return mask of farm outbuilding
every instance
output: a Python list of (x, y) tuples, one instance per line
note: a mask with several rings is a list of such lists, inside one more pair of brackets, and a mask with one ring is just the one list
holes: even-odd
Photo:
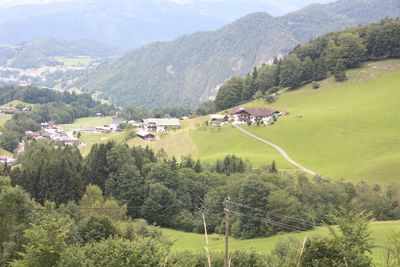
[(154, 141), (155, 139), (155, 135), (147, 131), (143, 130), (139, 131), (138, 130), (137, 135), (138, 137), (145, 141)]

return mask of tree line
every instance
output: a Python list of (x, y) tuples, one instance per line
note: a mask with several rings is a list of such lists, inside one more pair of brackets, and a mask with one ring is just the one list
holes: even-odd
[[(279, 171), (274, 164), (269, 164), (260, 169), (252, 169), (250, 165), (241, 159), (230, 155), (212, 165), (205, 164), (186, 156), (179, 162), (162, 151), (155, 153), (151, 148), (133, 147), (112, 142), (94, 145), (87, 157), (83, 159), (77, 148), (47, 141), (33, 141), (27, 144), (19, 166), (3, 170), (4, 174), (10, 176), (12, 184), (23, 187), (36, 201), (42, 205), (49, 201), (53, 202), (58, 206), (80, 200), (89, 184), (98, 186), (106, 198), (113, 198), (121, 205), (126, 205), (128, 217), (134, 219), (144, 219), (151, 224), (191, 232), (203, 233), (204, 229), (201, 219), (201, 213), (205, 213), (208, 219), (207, 228), (209, 233), (224, 233), (224, 208), (222, 203), (228, 195), (232, 201), (232, 236), (243, 239), (268, 236), (284, 231), (307, 230), (324, 223), (333, 224), (329, 216), (339, 208), (355, 212), (365, 210), (372, 213), (376, 220), (394, 220), (400, 218), (400, 189), (394, 185), (383, 187), (376, 185), (372, 186), (366, 183), (354, 184), (341, 181), (332, 181), (318, 176), (311, 179), (302, 174), (296, 174)], [(272, 226), (268, 221), (276, 222)]]
[[(159, 229), (149, 225), (143, 220), (130, 220), (127, 215), (127, 205), (105, 196), (97, 185), (88, 185), (83, 195), (77, 201), (59, 205), (53, 202), (47, 201), (43, 204), (37, 203), (21, 186), (12, 186), (9, 177), (0, 176), (0, 266), (30, 266), (34, 267), (49, 266), (77, 267), (82, 266), (124, 266), (128, 267), (155, 266), (177, 267), (208, 266), (208, 259), (216, 267), (223, 266), (223, 254), (212, 251), (207, 254), (201, 251), (185, 251), (173, 252), (171, 248), (173, 241), (163, 235)], [(272, 267), (346, 266), (365, 267), (374, 266), (369, 253), (374, 245), (368, 229), (369, 214), (364, 212), (349, 212), (341, 210), (330, 217), (338, 226), (338, 230), (330, 228), (331, 234), (327, 236), (315, 235), (303, 241), (292, 238), (281, 239), (270, 252), (240, 251), (231, 252), (229, 256), (232, 266), (253, 267)], [(391, 233), (383, 249), (385, 266), (393, 267), (400, 265), (400, 254), (398, 249), (400, 241), (400, 233)]]
[(263, 64), (244, 77), (233, 77), (221, 86), (214, 102), (206, 102), (199, 106), (197, 113), (206, 115), (219, 110), (227, 109), (247, 101), (264, 97), (267, 102), (274, 102), (273, 94), (281, 88), (296, 88), (306, 83), (314, 81), (313, 88), (319, 88), (318, 82), (332, 74), (336, 81), (344, 81), (346, 77), (346, 69), (358, 67), (363, 62), (369, 60), (377, 60), (387, 58), (395, 58), (400, 56), (400, 19), (386, 19), (379, 23), (357, 27), (325, 35), (309, 42), (298, 46), (282, 59), (275, 58), (272, 65)]
[[(154, 226), (167, 227), (190, 232), (205, 233), (201, 214), (205, 215), (208, 233), (224, 233), (224, 208), (222, 204), (226, 195), (230, 197), (229, 209), (231, 213), (231, 235), (240, 239), (270, 236), (280, 232), (311, 230), (315, 225), (338, 224), (340, 232), (330, 236), (310, 238), (304, 245), (300, 266), (321, 266), (335, 262), (337, 266), (372, 266), (368, 252), (373, 247), (367, 228), (369, 219), (392, 220), (400, 218), (400, 199), (399, 188), (394, 185), (384, 187), (364, 183), (354, 184), (342, 181), (332, 181), (319, 177), (309, 178), (301, 174), (286, 173), (268, 165), (261, 169), (253, 170), (250, 165), (241, 159), (231, 155), (213, 165), (204, 164), (187, 156), (179, 162), (162, 151), (155, 153), (151, 148), (132, 147), (111, 142), (95, 145), (88, 156), (83, 160), (77, 148), (46, 141), (33, 141), (28, 144), (20, 166), (13, 168), (2, 168), (2, 175), (9, 176), (0, 178), (0, 258), (3, 265), (26, 266), (156, 266), (162, 261), (167, 266), (206, 266), (206, 259), (203, 252), (170, 252), (171, 241), (164, 237)], [(272, 253), (236, 252), (231, 255), (234, 266), (291, 266), (299, 261), (299, 252), (303, 244), (296, 240), (289, 239), (278, 243)], [(391, 253), (390, 261), (397, 263), (399, 235), (392, 235), (393, 243), (388, 243)], [(223, 255), (212, 252), (213, 266), (222, 266)]]

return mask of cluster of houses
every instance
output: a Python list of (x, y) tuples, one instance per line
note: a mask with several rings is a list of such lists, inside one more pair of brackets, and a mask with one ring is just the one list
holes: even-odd
[(177, 130), (181, 128), (180, 120), (177, 118), (147, 118), (149, 119), (144, 119), (143, 122), (142, 129), (137, 132), (137, 136), (143, 140), (148, 141), (154, 141), (156, 137), (156, 133), (164, 133), (170, 131)]
[(231, 114), (211, 114), (210, 121), (211, 125), (216, 126), (222, 126), (227, 123), (238, 124), (246, 124), (250, 125), (261, 124), (267, 125), (273, 123), (278, 117), (282, 115), (280, 111), (263, 108), (248, 108), (238, 107), (240, 108), (235, 108), (231, 110)]
[(1, 108), (0, 109), (0, 114), (13, 114), (18, 111), (28, 112), (32, 110), (31, 109), (30, 107), (24, 107), (26, 106), (19, 108), (20, 107), (15, 107), (9, 106), (11, 107)]
[(54, 122), (52, 121), (44, 123), (41, 123), (41, 130), (37, 132), (31, 131), (27, 131), (25, 132), (25, 136), (29, 139), (48, 139), (54, 141), (61, 141), (67, 145), (74, 145), (79, 147), (80, 143), (79, 139), (75, 137), (71, 131), (69, 132), (64, 132), (61, 126), (58, 125)]

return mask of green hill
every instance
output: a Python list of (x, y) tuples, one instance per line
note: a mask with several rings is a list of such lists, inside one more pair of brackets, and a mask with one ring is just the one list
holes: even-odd
[(400, 8), (397, 0), (387, 0), (383, 2), (379, 0), (344, 0), (324, 5), (313, 5), (296, 12), (280, 17), (273, 17), (265, 13), (254, 13), (240, 19), (216, 31), (210, 32), (201, 32), (181, 37), (169, 42), (158, 42), (133, 51), (111, 63), (103, 64), (82, 80), (78, 85), (83, 89), (90, 92), (101, 91), (105, 97), (110, 97), (118, 104), (152, 107), (169, 106), (176, 106), (192, 108), (216, 95), (218, 88), (226, 79), (234, 75), (243, 75), (249, 72), (253, 67), (269, 61), (278, 55), (285, 54), (298, 44), (326, 33), (353, 26), (378, 21), (386, 17), (398, 17), (400, 13)]
[[(310, 84), (295, 90), (285, 90), (280, 92), (279, 98), (273, 105), (268, 105), (262, 99), (242, 105), (250, 107), (273, 107), (283, 111), (288, 111), (290, 115), (281, 117), (274, 126), (246, 127), (250, 131), (282, 147), (292, 159), (324, 176), (336, 179), (343, 178), (347, 180), (358, 181), (364, 180), (372, 182), (387, 183), (395, 182), (400, 176), (398, 165), (400, 161), (400, 119), (398, 115), (400, 111), (400, 92), (398, 88), (400, 81), (400, 59), (365, 63), (362, 68), (350, 70), (347, 74), (349, 78), (346, 82), (339, 83), (330, 78), (320, 82), (321, 89), (312, 89)], [(267, 164), (275, 160), (280, 168), (294, 168), (275, 150), (244, 134), (228, 125), (220, 128), (202, 126), (207, 117), (202, 117), (186, 121), (183, 130), (163, 136), (153, 147), (157, 149), (163, 148), (170, 154), (183, 155), (188, 154), (208, 162), (223, 158), (227, 154), (233, 154), (249, 160), (256, 167)], [(185, 140), (181, 144), (178, 140)]]
[[(283, 110), (289, 111), (291, 115), (282, 117), (277, 124), (272, 127), (247, 127), (250, 131), (279, 145), (296, 161), (322, 175), (334, 178), (340, 178), (386, 182), (396, 181), (400, 174), (398, 167), (400, 160), (400, 119), (397, 115), (400, 111), (400, 92), (398, 88), (400, 81), (400, 60), (395, 60), (367, 63), (363, 69), (349, 71), (349, 81), (342, 83), (337, 83), (330, 79), (323, 81), (320, 89), (312, 89), (310, 85), (291, 91), (285, 91), (279, 96), (279, 100), (271, 106)], [(266, 106), (262, 101), (250, 103), (250, 106)]]

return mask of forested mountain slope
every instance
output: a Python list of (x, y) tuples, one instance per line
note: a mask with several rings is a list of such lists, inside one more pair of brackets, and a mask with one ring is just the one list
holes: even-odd
[(228, 78), (234, 75), (242, 75), (249, 72), (254, 66), (266, 63), (279, 54), (284, 54), (298, 44), (327, 32), (370, 22), (375, 22), (387, 17), (396, 17), (400, 15), (400, 0), (342, 0), (331, 4), (321, 5), (313, 5), (296, 12), (280, 17), (273, 17), (265, 13), (257, 13), (251, 14), (219, 30), (212, 32), (202, 32), (184, 36), (170, 42), (155, 43), (133, 51), (112, 63), (101, 65), (94, 72), (79, 83), (80, 88), (89, 91), (99, 91), (122, 105), (134, 105), (151, 107), (168, 106), (196, 107), (200, 103), (216, 95), (219, 86)]

